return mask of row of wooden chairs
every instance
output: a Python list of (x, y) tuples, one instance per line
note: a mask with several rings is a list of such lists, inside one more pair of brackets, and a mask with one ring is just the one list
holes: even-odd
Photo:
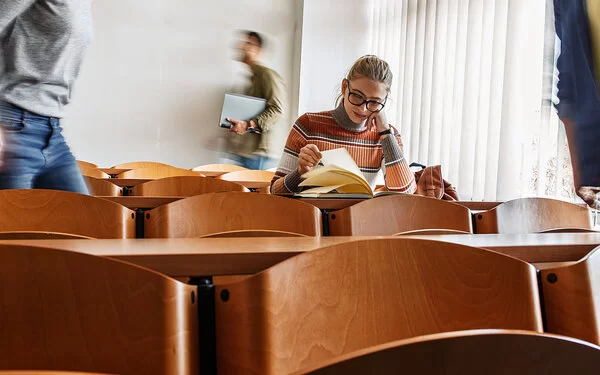
[[(145, 170), (145, 174), (155, 174), (161, 171), (177, 170), (186, 173), (183, 171), (200, 172), (205, 172), (208, 174), (217, 174), (241, 171), (245, 171), (249, 169), (231, 164), (206, 164), (195, 167), (188, 170), (164, 163), (147, 161), (137, 161), (135, 162), (131, 162), (119, 164), (112, 167), (114, 169)], [(77, 160), (80, 169), (86, 172), (96, 170), (100, 167), (96, 164), (81, 160)], [(123, 174), (121, 178), (146, 178), (142, 177), (131, 177), (131, 175)], [(193, 175), (197, 175), (200, 173), (194, 173)]]
[[(161, 206), (147, 212), (145, 219), (145, 237), (192, 237), (209, 235), (217, 232), (251, 230), (259, 231), (263, 230), (280, 231), (309, 236), (320, 235), (321, 213), (314, 206), (286, 198), (255, 195), (249, 196), (232, 193), (201, 195), (192, 197)], [(330, 235), (347, 236), (386, 236), (404, 234), (466, 234), (474, 232), (471, 211), (462, 205), (414, 195), (394, 195), (364, 201), (344, 209), (330, 213), (328, 222)], [(504, 224), (499, 227), (479, 226), (483, 221), (476, 214), (477, 233), (529, 233), (553, 231), (592, 231), (590, 214), (587, 208), (565, 202), (547, 199), (524, 199), (514, 202), (509, 202), (482, 214)]]
[(413, 374), (434, 375), (445, 374), (476, 375), (485, 374), (489, 375), (572, 374), (596, 374), (598, 364), (597, 347), (580, 341), (558, 336), (538, 334), (532, 332), (504, 330), (474, 330), (430, 335), (397, 341), (361, 350), (326, 361), (299, 373), (315, 375), (332, 375), (343, 374), (347, 375), (378, 374)]
[[(216, 349), (218, 374), (360, 373), (397, 373), (390, 369), (427, 369), (426, 373), (458, 367), (458, 359), (470, 354), (478, 364), (496, 357), (497, 368), (487, 367), (461, 373), (516, 373), (528, 361), (542, 367), (532, 373), (550, 373), (571, 363), (568, 373), (590, 373), (597, 370), (600, 350), (597, 346), (544, 334), (540, 297), (548, 323), (546, 331), (598, 343), (599, 312), (592, 308), (600, 283), (591, 272), (600, 266), (600, 249), (575, 266), (548, 270), (540, 293), (534, 266), (493, 251), (449, 243), (400, 237), (357, 241), (327, 247), (298, 255), (240, 282), (217, 286), (215, 297)], [(2, 324), (0, 368), (87, 371), (121, 374), (198, 374), (198, 296), (196, 288), (125, 262), (73, 252), (17, 245), (1, 244), (0, 249), (0, 320)], [(467, 330), (514, 330), (526, 332), (503, 331), (461, 332)], [(587, 358), (584, 365), (571, 362), (576, 358)], [(499, 354), (515, 352), (516, 358)], [(554, 353), (549, 358), (540, 353)]]
[(577, 338), (599, 345), (600, 312), (592, 308), (596, 295), (600, 290), (600, 281), (589, 273), (600, 266), (600, 248), (576, 265), (545, 270), (542, 297), (539, 293), (536, 272), (533, 266), (510, 257), (482, 249), (435, 241), (398, 238), (362, 241), (337, 245), (300, 255), (283, 262), (262, 273), (229, 285), (218, 285), (216, 310), (218, 369), (224, 373), (292, 373), (358, 351), (398, 340), (445, 332), (473, 329), (513, 329), (543, 332), (540, 298), (544, 301), (548, 332)]
[[(210, 236), (230, 232), (237, 232), (248, 236), (272, 233), (276, 235), (319, 236), (322, 231), (322, 214), (318, 208), (299, 200), (264, 194), (250, 194), (242, 192), (226, 192), (201, 194), (160, 206), (144, 214), (144, 237), (154, 238)], [(93, 238), (135, 238), (135, 212), (121, 205), (100, 198), (65, 192), (48, 190), (2, 190), (0, 194), (0, 232), (38, 231), (62, 233)], [(468, 208), (458, 204), (414, 195), (393, 195), (364, 201), (342, 210), (331, 212), (329, 220), (330, 235), (359, 236), (368, 236), (422, 233), (439, 234), (441, 230), (450, 233), (472, 233), (472, 216)], [(507, 221), (514, 224), (527, 223), (526, 227), (516, 227), (515, 233), (519, 230), (542, 231), (554, 228), (591, 228), (587, 209), (557, 201), (542, 200), (543, 206), (549, 203), (567, 207), (560, 214), (540, 215), (539, 210), (530, 215), (526, 212), (509, 216)], [(154, 182), (134, 190), (134, 194), (152, 191)], [(226, 190), (237, 187), (225, 181), (214, 181), (209, 184), (222, 184)], [(181, 184), (176, 190), (181, 191), (192, 186), (179, 179)], [(202, 186), (196, 186), (194, 193), (201, 193)]]
[[(118, 169), (134, 169), (161, 166), (179, 168), (169, 164), (159, 162), (147, 161), (136, 161), (134, 162), (127, 162), (112, 166), (111, 168)], [(191, 169), (193, 170), (222, 171), (232, 172), (230, 171), (246, 170), (246, 168), (239, 166), (228, 164), (205, 164)], [(97, 164), (86, 161), (81, 160), (77, 160), (77, 164), (81, 167), (86, 168), (100, 168)]]
[[(190, 171), (186, 169), (178, 169), (156, 170), (152, 168), (141, 168), (120, 173), (117, 177), (123, 179), (165, 180), (169, 178), (186, 177), (197, 177), (197, 180), (189, 179), (187, 183), (192, 184), (205, 184), (200, 177), (205, 177), (199, 172)], [(213, 178), (216, 179), (226, 181), (238, 182), (238, 184), (254, 189), (263, 189), (266, 193), (275, 172), (269, 171), (247, 170), (227, 173)], [(100, 193), (111, 192), (107, 184), (116, 181), (110, 179), (106, 173), (96, 169), (89, 172), (82, 170), (83, 176), (90, 182), (88, 183), (90, 190), (93, 195), (100, 195)], [(167, 180), (162, 183), (167, 186), (171, 184), (173, 180)], [(184, 194), (189, 190), (194, 191), (193, 187), (189, 187), (193, 189), (184, 189), (181, 194)], [(94, 181), (100, 180), (104, 182)]]

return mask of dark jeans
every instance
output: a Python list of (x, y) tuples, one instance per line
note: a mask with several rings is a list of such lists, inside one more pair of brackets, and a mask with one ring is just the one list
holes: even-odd
[(80, 193), (89, 194), (88, 189), (78, 167), (76, 161), (63, 137), (59, 119), (35, 114), (8, 103), (0, 102), (0, 189), (17, 189), (36, 188), (62, 190)]

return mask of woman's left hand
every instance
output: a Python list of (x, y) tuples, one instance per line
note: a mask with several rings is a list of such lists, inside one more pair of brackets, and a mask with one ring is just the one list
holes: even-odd
[(367, 123), (371, 124), (371, 128), (376, 128), (374, 129), (378, 132), (384, 131), (390, 128), (390, 126), (387, 120), (387, 116), (383, 110), (377, 112), (375, 112), (370, 115), (368, 119)]

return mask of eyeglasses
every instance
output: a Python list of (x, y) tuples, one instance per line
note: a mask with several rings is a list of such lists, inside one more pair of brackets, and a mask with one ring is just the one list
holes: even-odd
[(349, 92), (348, 97), (348, 101), (352, 104), (356, 106), (361, 106), (366, 103), (366, 108), (371, 112), (376, 112), (381, 111), (384, 107), (387, 100), (387, 94), (383, 103), (373, 100), (368, 100), (362, 95), (358, 93), (352, 91), (349, 80), (346, 80), (348, 85)]

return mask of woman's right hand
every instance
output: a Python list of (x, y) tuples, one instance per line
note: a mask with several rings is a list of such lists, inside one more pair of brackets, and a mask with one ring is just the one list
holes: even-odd
[(317, 146), (313, 144), (308, 144), (301, 148), (298, 159), (298, 172), (301, 176), (309, 171), (318, 164), (322, 157), (322, 155)]

